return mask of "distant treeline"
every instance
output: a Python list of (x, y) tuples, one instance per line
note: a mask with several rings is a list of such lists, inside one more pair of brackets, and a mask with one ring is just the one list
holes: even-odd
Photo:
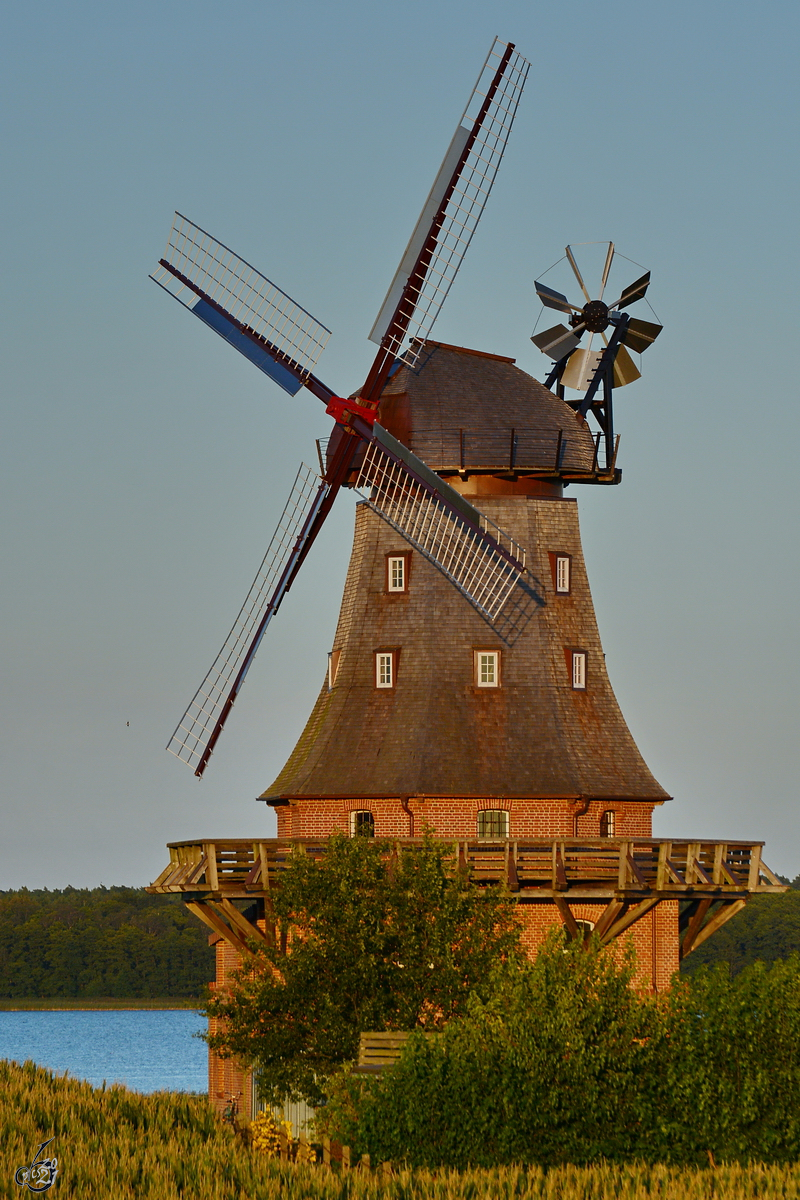
[(206, 984), (214, 978), (214, 950), (208, 946), (208, 930), (186, 910), (179, 897), (149, 895), (141, 888), (123, 887), (78, 889), (69, 887), (62, 890), (28, 890), (0, 891), (0, 998), (108, 997), (137, 999), (202, 996)]
[[(0, 891), (0, 998), (77, 998), (110, 997), (124, 999), (200, 997), (215, 971), (213, 949), (208, 946), (207, 929), (187, 911), (179, 897), (149, 895), (143, 889), (127, 887), (67, 888), (60, 890), (27, 890)], [(800, 875), (785, 895), (754, 897), (740, 913), (684, 960), (682, 970), (691, 973), (704, 964), (729, 963), (733, 974), (758, 960), (770, 963), (800, 951)]]

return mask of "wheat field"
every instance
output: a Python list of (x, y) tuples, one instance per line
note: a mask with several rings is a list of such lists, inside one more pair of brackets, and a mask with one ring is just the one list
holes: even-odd
[(174, 1200), (450, 1200), (667, 1200), (800, 1200), (800, 1168), (718, 1166), (715, 1170), (653, 1166), (607, 1166), (478, 1170), (465, 1172), (392, 1169), (333, 1171), (322, 1167), (282, 1164), (251, 1148), (227, 1126), (222, 1125), (203, 1098), (167, 1093), (140, 1095), (119, 1086), (98, 1088), (26, 1063), (0, 1062), (0, 1197), (24, 1196), (13, 1180), (16, 1168), (27, 1165), (42, 1141), (54, 1137), (46, 1152), (58, 1158), (58, 1174), (49, 1196), (91, 1200)]

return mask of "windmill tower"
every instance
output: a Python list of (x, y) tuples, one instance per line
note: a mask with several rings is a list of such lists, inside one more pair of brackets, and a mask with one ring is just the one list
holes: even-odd
[[(582, 554), (576, 501), (563, 495), (566, 484), (617, 484), (613, 391), (639, 375), (626, 349), (645, 350), (661, 327), (629, 316), (628, 308), (646, 295), (649, 273), (625, 288), (611, 305), (603, 299), (615, 253), (609, 245), (598, 297), (591, 298), (570, 247), (566, 255), (585, 299), (581, 306), (539, 281), (538, 297), (569, 320), (532, 339), (554, 362), (543, 386), (506, 357), (431, 341), (431, 330), (482, 212), (509, 134), (529, 66), (511, 45), (494, 42), (370, 336), (380, 347), (364, 386), (351, 398), (340, 397), (312, 373), (330, 332), (248, 263), (179, 213), (154, 279), (292, 395), (304, 386), (324, 402), (335, 423), (320, 476), (303, 466), (249, 595), (220, 653), (175, 731), (168, 748), (202, 776), (261, 642), (342, 486), (358, 491), (354, 544), (335, 638), (317, 703), (284, 769), (260, 797), (277, 812), (278, 839), (176, 842), (153, 891), (180, 892), (218, 941), (218, 986), (248, 950), (247, 936), (264, 937), (265, 899), (294, 839), (315, 855), (333, 831), (374, 834), (407, 842), (428, 828), (448, 840), (477, 883), (503, 879), (517, 897), (526, 943), (532, 952), (555, 922), (572, 937), (633, 938), (643, 985), (665, 987), (680, 960), (757, 892), (781, 886), (760, 858), (761, 843), (653, 840), (652, 809), (670, 799), (646, 766), (618, 708), (607, 675)], [(212, 1062), (212, 1095), (231, 1090), (230, 1068)]]

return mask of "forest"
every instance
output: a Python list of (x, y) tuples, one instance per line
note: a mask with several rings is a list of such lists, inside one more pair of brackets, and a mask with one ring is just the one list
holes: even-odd
[[(208, 944), (208, 930), (187, 912), (179, 897), (149, 895), (143, 888), (114, 886), (108, 887), (0, 891), (0, 999), (65, 998), (200, 998), (214, 974), (214, 951)], [(684, 961), (682, 972), (693, 974), (700, 966), (728, 962), (734, 975), (757, 960), (770, 963), (800, 951), (800, 876), (796, 877), (785, 896), (757, 896), (725, 926)]]
[(110, 887), (0, 891), (0, 999), (45, 998), (199, 998), (214, 975), (214, 952), (208, 943), (208, 930), (186, 910), (179, 897), (149, 895), (143, 888), (114, 886)]

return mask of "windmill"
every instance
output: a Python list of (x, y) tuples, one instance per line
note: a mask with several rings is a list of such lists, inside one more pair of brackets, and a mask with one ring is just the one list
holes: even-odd
[(251, 265), (183, 215), (176, 213), (165, 254), (150, 277), (292, 396), (304, 387), (323, 402), (335, 422), (320, 475), (302, 465), (250, 592), (220, 652), (166, 747), (202, 776), (264, 634), (316, 538), (342, 485), (353, 486), (380, 517), (444, 574), (503, 640), (512, 644), (542, 600), (535, 581), (526, 568), (524, 550), (375, 420), (382, 390), (394, 371), (417, 362), (476, 228), (505, 148), (530, 65), (513, 46), (494, 40), (369, 337), (379, 348), (365, 382), (356, 397), (341, 398), (312, 372), (331, 332)]
[[(532, 336), (531, 341), (555, 363), (545, 382), (547, 389), (555, 386), (562, 399), (566, 387), (584, 393), (579, 399), (568, 401), (582, 420), (591, 412), (605, 436), (607, 454), (611, 453), (614, 440), (612, 399), (613, 389), (633, 382), (641, 376), (626, 347), (641, 354), (653, 343), (661, 331), (662, 325), (632, 317), (624, 310), (645, 297), (650, 281), (649, 271), (622, 290), (618, 299), (610, 305), (603, 299), (615, 256), (615, 244), (608, 242), (598, 295), (594, 300), (588, 290), (571, 246), (565, 247), (565, 255), (584, 297), (582, 306), (573, 305), (565, 295), (539, 281), (535, 282), (536, 292), (543, 306), (569, 315), (569, 328), (560, 324)], [(598, 334), (603, 341), (603, 349), (593, 349), (594, 339)], [(588, 333), (588, 344), (582, 347), (581, 340)]]

